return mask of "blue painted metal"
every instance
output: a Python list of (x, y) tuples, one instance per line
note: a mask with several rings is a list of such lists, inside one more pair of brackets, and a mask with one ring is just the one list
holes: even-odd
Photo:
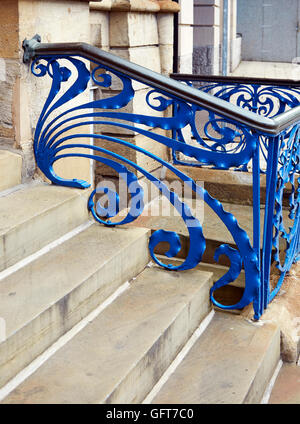
[[(255, 84), (216, 82), (202, 82), (200, 75), (198, 80), (189, 81), (185, 78), (185, 83), (207, 93), (210, 93), (217, 97), (265, 117), (273, 118), (292, 108), (297, 107), (300, 103), (300, 87), (274, 86)], [(228, 152), (238, 152), (244, 144), (244, 138), (239, 128), (234, 125), (228, 128), (228, 119), (224, 119), (211, 111), (206, 121), (200, 123), (201, 133), (197, 124), (199, 113), (204, 110), (198, 107), (193, 107), (189, 125), (193, 139), (202, 146), (210, 150), (220, 150)], [(192, 161), (181, 158), (176, 149), (173, 149), (172, 156), (175, 164), (194, 166), (202, 166), (207, 164), (198, 161)], [(259, 143), (262, 157), (267, 161), (268, 148), (267, 147), (267, 137), (263, 134), (259, 134)], [(187, 142), (181, 128), (174, 133), (173, 137), (184, 143)], [(238, 168), (243, 171), (247, 171), (249, 166), (250, 160), (247, 164), (243, 163)], [(210, 141), (214, 139), (216, 142), (214, 145)], [(214, 133), (215, 137), (208, 133)]]
[[(260, 316), (279, 291), (281, 287), (285, 276), (289, 271), (292, 264), (298, 260), (300, 247), (299, 240), (300, 235), (299, 222), (299, 190), (298, 186), (300, 161), (299, 150), (299, 138), (300, 124), (296, 123), (278, 135), (273, 137), (263, 133), (252, 132), (252, 136), (256, 141), (256, 146), (260, 147), (254, 151), (247, 165), (243, 164), (235, 170), (247, 171), (250, 164), (253, 178), (253, 245), (260, 267), (260, 287), (258, 296), (254, 301), (254, 308), (257, 312), (256, 316)], [(201, 82), (201, 76), (198, 81), (194, 75), (192, 81), (188, 81), (186, 75), (184, 81), (190, 85), (232, 103), (261, 115), (273, 118), (299, 105), (300, 101), (300, 86), (274, 85), (267, 85), (251, 83), (215, 82)], [(194, 107), (192, 120), (189, 125), (193, 136), (200, 145), (212, 150), (220, 149), (221, 144), (209, 145), (207, 141), (209, 135), (205, 128), (212, 125), (216, 133), (220, 134), (221, 139), (232, 142), (233, 138), (226, 127), (218, 125), (218, 119), (213, 112), (209, 113), (208, 119), (204, 126), (204, 137), (200, 135), (196, 123), (196, 114), (200, 109)], [(260, 211), (260, 177), (262, 173), (266, 173), (266, 200), (262, 242), (262, 249), (260, 249), (261, 232)], [(289, 197), (289, 220), (287, 224), (283, 218), (283, 193), (288, 183), (291, 187), (291, 193)], [(270, 276), (272, 260), (274, 261), (280, 273), (278, 280), (274, 287), (270, 288)], [(178, 159), (178, 153), (174, 148), (173, 153), (174, 163), (183, 165), (206, 166), (205, 162), (189, 162)], [(239, 140), (235, 139), (235, 145), (227, 149), (226, 144), (222, 143), (222, 150), (235, 151), (239, 149)], [(183, 134), (181, 130), (174, 131), (173, 137), (186, 144)], [(266, 163), (266, 169), (261, 169), (261, 157)], [(284, 255), (280, 244), (285, 242)]]
[[(162, 112), (171, 106), (174, 113), (171, 117), (127, 113), (119, 110), (129, 104), (135, 96), (130, 77), (95, 61), (90, 72), (81, 57), (69, 54), (55, 55), (38, 55), (32, 65), (32, 73), (39, 78), (48, 75), (52, 81), (49, 94), (37, 123), (34, 140), (34, 151), (37, 165), (54, 184), (85, 189), (90, 185), (86, 182), (78, 179), (63, 179), (54, 172), (53, 166), (56, 161), (70, 157), (85, 157), (107, 165), (124, 177), (131, 196), (135, 198), (125, 218), (118, 222), (110, 221), (118, 212), (119, 195), (108, 188), (102, 189), (117, 206), (114, 211), (95, 202), (96, 189), (92, 191), (88, 203), (88, 207), (96, 221), (107, 226), (114, 226), (132, 222), (140, 216), (144, 207), (144, 193), (134, 173), (128, 167), (137, 170), (156, 186), (180, 214), (188, 230), (191, 244), (186, 258), (179, 266), (164, 263), (155, 255), (155, 247), (161, 242), (168, 242), (170, 247), (166, 255), (170, 258), (175, 257), (181, 248), (180, 237), (176, 232), (162, 229), (155, 231), (150, 238), (149, 247), (152, 258), (159, 265), (167, 269), (180, 271), (194, 268), (201, 260), (206, 248), (206, 244), (201, 225), (186, 204), (160, 180), (124, 155), (117, 154), (107, 148), (83, 143), (79, 139), (84, 138), (123, 145), (127, 151), (134, 150), (163, 166), (188, 185), (198, 197), (204, 201), (226, 226), (234, 241), (236, 248), (223, 244), (215, 251), (215, 261), (219, 260), (220, 255), (226, 255), (230, 261), (229, 271), (214, 284), (211, 290), (212, 303), (224, 309), (239, 309), (253, 302), (255, 319), (259, 319), (267, 304), (279, 289), (282, 279), (276, 288), (270, 293), (269, 280), (272, 248), (281, 274), (285, 275), (291, 264), (299, 255), (299, 213), (297, 180), (295, 175), (299, 172), (299, 145), (298, 124), (276, 137), (267, 136), (257, 133), (250, 128), (235, 121), (215, 114), (214, 110), (207, 109), (208, 120), (204, 125), (205, 139), (199, 136), (195, 124), (195, 114), (199, 107), (174, 95), (168, 95), (156, 89), (150, 90), (144, 99), (150, 109)], [(223, 205), (203, 188), (172, 164), (154, 154), (119, 137), (89, 132), (91, 124), (108, 125), (134, 131), (152, 140), (153, 144), (159, 143), (190, 158), (199, 164), (221, 169), (246, 169), (251, 161), (253, 165), (253, 245), (246, 232), (239, 225), (235, 216), (224, 210)], [(274, 113), (275, 106), (258, 87), (223, 87), (216, 84), (201, 89), (209, 91), (213, 88), (214, 94), (229, 101), (234, 94), (239, 105), (266, 115)], [(267, 153), (267, 179), (268, 195), (263, 238), (264, 248), (262, 254), (260, 247), (261, 232), (260, 225), (260, 160), (262, 137)], [(214, 297), (216, 289), (232, 283), (240, 274), (243, 268), (245, 272), (245, 289), (240, 301), (233, 305), (222, 305)], [(113, 79), (117, 78), (122, 87), (119, 93), (99, 100), (79, 102), (81, 93), (88, 89), (89, 82), (106, 89), (111, 87)], [(289, 232), (282, 227), (282, 194), (284, 185), (290, 182), (294, 188), (290, 200), (290, 215), (295, 223)], [(283, 91), (276, 86), (269, 90), (279, 102), (277, 113), (287, 106), (293, 107), (297, 99), (292, 93)], [(198, 145), (191, 145), (185, 142), (182, 129), (189, 126), (197, 137)], [(279, 243), (282, 238), (287, 241), (286, 258), (283, 263), (279, 254)], [(173, 137), (164, 136), (151, 131), (154, 127), (172, 131)], [(76, 99), (76, 106), (72, 106), (72, 99)]]

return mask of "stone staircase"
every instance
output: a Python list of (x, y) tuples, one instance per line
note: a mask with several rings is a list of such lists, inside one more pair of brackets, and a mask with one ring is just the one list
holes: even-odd
[[(280, 330), (274, 323), (255, 323), (241, 315), (214, 311), (209, 300), (209, 289), (217, 275), (224, 272), (227, 263), (216, 266), (209, 261), (193, 270), (181, 272), (171, 272), (157, 267), (149, 259), (148, 240), (153, 227), (139, 221), (125, 228), (109, 228), (98, 225), (89, 217), (86, 205), (89, 192), (53, 186), (41, 183), (31, 183), (3, 192), (0, 199), (1, 232), (0, 259), (0, 399), (2, 403), (237, 403), (257, 403), (261, 400), (280, 358)], [(222, 232), (208, 237), (209, 251), (222, 239)], [(156, 217), (159, 228), (169, 229), (165, 222)], [(242, 212), (246, 225), (248, 216)], [(235, 212), (243, 211), (242, 205)]]

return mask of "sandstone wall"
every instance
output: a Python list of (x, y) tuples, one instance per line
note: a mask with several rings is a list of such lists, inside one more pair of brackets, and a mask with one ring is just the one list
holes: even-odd
[[(180, 9), (174, 1), (162, 1), (144, 0), (127, 2), (121, 1), (108, 1), (99, 3), (91, 2), (91, 38), (92, 44), (159, 73), (171, 74), (173, 65), (173, 21), (174, 13)], [(165, 160), (169, 160), (169, 150), (163, 146), (142, 135), (137, 132), (109, 125), (99, 125), (94, 128), (97, 133), (109, 136), (116, 136), (132, 144), (148, 150)], [(156, 161), (143, 154), (119, 145), (113, 142), (103, 141), (95, 141), (96, 145), (106, 148), (116, 153), (124, 156), (148, 171), (154, 171), (160, 166)], [(143, 114), (153, 116), (164, 116), (166, 112), (155, 111), (147, 105), (146, 98), (150, 88), (137, 82), (133, 82), (133, 87), (136, 95), (131, 103), (119, 111), (137, 114)], [(122, 85), (117, 78), (113, 78), (112, 86), (104, 90), (94, 87), (94, 98), (104, 98), (113, 96), (119, 93)], [(96, 183), (107, 178), (117, 178), (117, 173), (106, 165), (96, 164)], [(166, 131), (159, 129), (152, 130), (161, 134), (166, 134)], [(132, 169), (141, 178), (141, 173)]]
[[(41, 35), (43, 42), (68, 42), (80, 41), (87, 42), (161, 73), (169, 74), (172, 70), (173, 58), (173, 16), (179, 9), (177, 4), (170, 0), (105, 0), (94, 2), (83, 0), (1, 0), (0, 5), (0, 149), (17, 150), (23, 154), (23, 180), (27, 180), (37, 175), (36, 166), (32, 147), (35, 127), (48, 93), (51, 81), (50, 77), (37, 78), (33, 76), (29, 66), (22, 63), (22, 42), (25, 38), (30, 39), (35, 33)], [(67, 178), (79, 178), (93, 182), (92, 168), (89, 159), (66, 159), (55, 164), (55, 171), (61, 176)], [(137, 83), (135, 100), (128, 108), (129, 112), (160, 113), (149, 109), (145, 100), (148, 88)], [(86, 101), (94, 96), (108, 96), (117, 92), (120, 88), (115, 85), (108, 90), (93, 90), (82, 95), (80, 101)], [(146, 145), (147, 141), (135, 132), (127, 133), (121, 135), (131, 142)], [(150, 170), (154, 166), (153, 161), (136, 156), (133, 159)], [(101, 166), (96, 168), (96, 174), (104, 176), (111, 173)], [(113, 134), (112, 128), (103, 127), (96, 130), (105, 134)], [(169, 153), (164, 149), (158, 148), (157, 153), (167, 159)], [(89, 144), (91, 140), (85, 139), (85, 143)]]

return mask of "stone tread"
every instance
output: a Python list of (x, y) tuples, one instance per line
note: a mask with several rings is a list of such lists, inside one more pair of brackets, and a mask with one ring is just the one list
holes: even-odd
[[(149, 261), (148, 244), (148, 230), (136, 228), (126, 229), (113, 229), (94, 224), (86, 229), (0, 281), (0, 317), (5, 322), (6, 332), (6, 338), (0, 345), (0, 386), (6, 383), (12, 373), (20, 368), (20, 364), (26, 365), (59, 337), (83, 318), (114, 292), (126, 279), (130, 279), (143, 270)], [(133, 256), (128, 262), (128, 252), (132, 252)]]
[(0, 150), (0, 192), (21, 184), (22, 178), (22, 157), (20, 154), (4, 150)]
[(217, 311), (206, 330), (196, 342), (180, 364), (154, 398), (152, 403), (179, 404), (226, 404), (259, 403), (264, 393), (266, 387), (280, 358), (280, 331), (276, 325), (265, 323), (261, 326), (250, 322), (240, 317)]
[(31, 184), (0, 198), (0, 271), (12, 265), (40, 249), (88, 220), (87, 200), (90, 190), (85, 190), (73, 189), (45, 184)]
[[(151, 202), (144, 210), (140, 217), (139, 217), (129, 225), (134, 226), (143, 227), (155, 230), (161, 229), (169, 231), (174, 231), (184, 236), (188, 236), (188, 230), (183, 220), (177, 211), (175, 211), (169, 201), (164, 197), (160, 197)], [(220, 218), (212, 210), (207, 204), (200, 200), (185, 199), (185, 203), (189, 205), (192, 212), (198, 219), (202, 225), (204, 236), (206, 240), (210, 240), (214, 242), (224, 243), (235, 244), (230, 232)], [(246, 231), (251, 243), (253, 239), (253, 224), (252, 222), (253, 210), (252, 206), (235, 204), (221, 202), (225, 211), (230, 213), (235, 216), (241, 228)], [(264, 210), (262, 207), (261, 212), (261, 227), (263, 230)], [(284, 211), (284, 219), (288, 221), (288, 211)], [(261, 230), (261, 243), (263, 235)]]
[(300, 404), (300, 366), (295, 364), (291, 364), (285, 363), (282, 367), (276, 380), (268, 403), (271, 404)]
[(6, 398), (2, 403), (60, 403), (140, 403), (146, 396), (211, 308), (209, 300), (209, 287), (211, 283), (211, 274), (197, 271), (185, 271), (181, 273), (166, 271), (153, 266), (145, 269), (130, 285), (129, 289), (124, 292), (87, 326), (56, 353)]

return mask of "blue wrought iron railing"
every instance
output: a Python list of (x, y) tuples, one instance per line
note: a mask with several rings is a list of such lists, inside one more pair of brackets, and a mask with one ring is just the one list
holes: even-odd
[[(118, 222), (111, 220), (112, 216), (101, 209), (101, 214), (95, 203), (96, 190), (92, 191), (88, 204), (89, 209), (97, 221), (108, 226), (122, 225), (134, 221), (142, 213), (144, 206), (144, 192), (132, 168), (144, 175), (179, 212), (188, 230), (190, 241), (189, 251), (185, 260), (178, 265), (164, 264), (155, 253), (155, 248), (161, 242), (167, 242), (170, 246), (166, 255), (172, 259), (181, 249), (180, 236), (175, 232), (162, 229), (155, 231), (150, 238), (149, 249), (154, 262), (167, 269), (180, 271), (194, 268), (201, 260), (206, 247), (206, 243), (200, 223), (184, 202), (153, 174), (131, 160), (127, 154), (119, 155), (108, 148), (79, 142), (82, 137), (122, 145), (125, 152), (136, 151), (157, 162), (158, 166), (164, 166), (191, 188), (212, 210), (226, 226), (234, 241), (236, 248), (223, 243), (215, 252), (216, 260), (222, 254), (227, 255), (230, 261), (229, 271), (212, 286), (211, 295), (212, 302), (223, 309), (240, 309), (253, 302), (254, 318), (258, 319), (280, 288), (284, 277), (299, 254), (299, 210), (298, 191), (300, 110), (296, 95), (283, 93), (276, 87), (271, 88), (279, 103), (277, 113), (273, 113), (268, 93), (265, 100), (257, 92), (254, 84), (246, 84), (256, 92), (250, 101), (240, 92), (241, 86), (236, 85), (230, 90), (217, 82), (198, 89), (156, 73), (84, 43), (54, 44), (43, 44), (37, 35), (30, 41), (24, 40), (24, 62), (32, 62), (31, 68), (34, 75), (40, 77), (49, 76), (51, 81), (50, 91), (36, 126), (34, 141), (34, 150), (37, 166), (55, 184), (80, 188), (88, 187), (87, 182), (77, 179), (69, 180), (57, 176), (53, 168), (56, 161), (69, 157), (85, 157), (107, 165), (121, 175), (125, 175), (130, 194), (136, 198), (125, 218)], [(145, 137), (172, 150), (176, 161), (178, 153), (191, 160), (193, 165), (210, 167), (227, 170), (231, 169), (246, 170), (251, 162), (253, 183), (253, 243), (232, 214), (224, 210), (222, 204), (188, 176), (169, 162), (151, 152), (129, 142), (121, 136), (90, 132), (90, 125), (105, 125), (132, 131)], [(214, 298), (214, 291), (231, 283), (239, 276), (243, 268), (245, 272), (245, 288), (241, 299), (235, 305), (223, 305)], [(120, 110), (132, 102), (136, 94), (133, 88), (134, 80), (150, 88), (144, 100), (153, 113), (149, 114), (128, 113)], [(261, 234), (260, 211), (260, 159), (262, 142), (266, 159), (266, 173), (267, 189), (262, 250), (260, 245)], [(116, 80), (120, 90), (98, 100), (80, 102), (81, 95), (91, 84), (108, 90), (114, 86)], [(291, 226), (287, 231), (283, 224), (282, 194), (286, 184), (292, 185), (289, 200)], [(272, 257), (276, 262), (281, 274), (275, 289), (270, 287), (270, 270)], [(203, 137), (194, 123), (198, 111), (207, 113), (207, 121), (203, 125)], [(182, 130), (190, 127), (194, 139), (192, 143), (186, 142)], [(153, 131), (153, 127), (172, 131), (173, 136), (161, 135)], [(280, 238), (287, 241), (283, 259), (279, 247)], [(162, 115), (169, 107), (173, 107), (173, 115), (168, 117)], [(118, 200), (118, 195), (107, 189), (108, 196)], [(237, 104), (229, 103), (231, 95), (235, 95)]]

